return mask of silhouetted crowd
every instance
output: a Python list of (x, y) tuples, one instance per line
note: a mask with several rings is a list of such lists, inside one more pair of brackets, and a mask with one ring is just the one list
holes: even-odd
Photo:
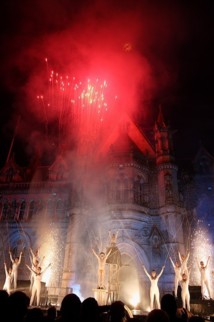
[(201, 317), (192, 315), (185, 309), (178, 309), (176, 300), (174, 296), (170, 294), (165, 294), (161, 300), (161, 309), (154, 309), (146, 316), (137, 316), (131, 317), (123, 302), (117, 300), (108, 306), (99, 306), (95, 298), (91, 297), (87, 298), (82, 302), (76, 294), (68, 294), (63, 299), (59, 310), (58, 312), (55, 306), (51, 306), (44, 310), (39, 307), (29, 307), (30, 299), (23, 291), (16, 291), (10, 295), (4, 290), (0, 290), (0, 321), (3, 322), (56, 322), (133, 322), (143, 321), (148, 322), (200, 322), (206, 321)]

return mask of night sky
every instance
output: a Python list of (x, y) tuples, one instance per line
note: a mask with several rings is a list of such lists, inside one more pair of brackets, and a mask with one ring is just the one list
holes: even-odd
[(36, 91), (44, 86), (45, 57), (48, 57), (48, 64), (63, 73), (74, 73), (83, 77), (92, 73), (109, 78), (121, 97), (126, 93), (122, 99), (128, 113), (133, 113), (139, 124), (147, 131), (152, 128), (160, 103), (166, 119), (174, 131), (174, 139), (178, 158), (187, 158), (195, 156), (200, 140), (210, 152), (214, 153), (213, 99), (214, 51), (214, 1), (198, 1), (138, 1), (134, 0), (108, 1), (30, 0), (1, 0), (1, 23), (0, 105), (1, 143), (0, 145), (1, 165), (5, 159), (19, 114), (21, 118), (14, 148), (19, 161), (30, 159), (34, 152), (32, 145), (37, 141), (42, 144), (43, 121), (40, 111), (35, 111), (33, 101)]

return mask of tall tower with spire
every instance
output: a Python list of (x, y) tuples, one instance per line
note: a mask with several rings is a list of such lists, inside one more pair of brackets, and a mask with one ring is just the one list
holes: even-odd
[(161, 207), (167, 204), (172, 204), (177, 203), (178, 199), (178, 194), (177, 171), (178, 169), (175, 163), (173, 152), (172, 141), (171, 136), (171, 132), (164, 119), (161, 107), (160, 106), (157, 119), (155, 125), (155, 141), (156, 157), (156, 161), (158, 173), (159, 199), (159, 203)]
[(169, 235), (169, 242), (172, 242), (172, 247), (178, 249), (183, 248), (183, 246), (177, 244), (183, 244), (183, 211), (180, 206), (178, 188), (178, 181), (177, 176), (178, 168), (175, 162), (173, 151), (171, 135), (172, 135), (169, 127), (165, 122), (161, 107), (160, 107), (157, 119), (155, 125), (155, 144), (156, 154), (157, 176), (158, 191), (159, 203), (159, 211)]

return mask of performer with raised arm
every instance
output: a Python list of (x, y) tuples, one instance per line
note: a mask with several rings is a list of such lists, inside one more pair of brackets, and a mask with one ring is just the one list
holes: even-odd
[(4, 291), (5, 289), (10, 296), (11, 289), (12, 277), (12, 268), (10, 267), (7, 269), (6, 263), (4, 263), (5, 275), (5, 282), (3, 288)]
[(188, 269), (187, 264), (189, 259), (190, 253), (189, 251), (185, 257), (185, 255), (181, 255), (179, 251), (178, 253), (179, 258), (181, 265), (181, 274), (187, 272), (188, 274)]
[(186, 308), (189, 312), (190, 310), (190, 296), (189, 287), (190, 271), (187, 270), (181, 274), (181, 278), (180, 282), (181, 288), (181, 292), (182, 304), (183, 308)]
[(10, 259), (12, 263), (12, 277), (14, 285), (14, 289), (18, 288), (17, 287), (18, 272), (18, 268), (21, 262), (22, 254), (22, 252), (20, 252), (20, 256), (19, 257), (15, 257), (15, 259), (13, 259), (11, 251), (9, 251)]
[(98, 261), (98, 289), (104, 289), (105, 287), (105, 267), (106, 261), (109, 256), (111, 252), (111, 248), (107, 254), (103, 253), (105, 252), (100, 252), (99, 255), (97, 254), (93, 248), (92, 249), (92, 250), (95, 256), (97, 257)]
[[(41, 268), (44, 258), (46, 257), (44, 256), (41, 261), (39, 255), (39, 252), (37, 248), (34, 253), (31, 247), (30, 250), (31, 256), (30, 261), (31, 259), (31, 267), (33, 270), (37, 270), (35, 269), (40, 266)], [(32, 289), (33, 283), (34, 274), (31, 271), (30, 282), (30, 290)]]
[(178, 262), (178, 261), (175, 262), (175, 264), (170, 256), (169, 258), (170, 260), (174, 269), (175, 274), (174, 281), (174, 295), (176, 299), (177, 297), (177, 295), (178, 287), (181, 275), (181, 266)]
[(156, 271), (154, 270), (153, 269), (150, 275), (143, 264), (143, 268), (151, 283), (150, 288), (150, 308), (152, 311), (155, 307), (154, 302), (156, 299), (157, 307), (159, 310), (160, 308), (160, 296), (159, 292), (158, 283), (159, 279), (162, 274), (164, 270), (165, 266), (163, 266), (159, 274), (157, 275)]
[(30, 267), (27, 264), (26, 267), (33, 273), (34, 277), (34, 280), (31, 295), (30, 302), (30, 306), (32, 306), (34, 300), (35, 294), (37, 297), (36, 303), (38, 307), (40, 303), (41, 285), (41, 281), (43, 273), (52, 265), (50, 264), (43, 270), (42, 271), (41, 267), (36, 267), (36, 269), (34, 270)]
[(209, 298), (212, 299), (209, 286), (209, 280), (207, 275), (207, 271), (208, 265), (210, 259), (210, 255), (207, 260), (206, 265), (205, 265), (203, 261), (200, 261), (200, 264), (197, 258), (196, 259), (198, 267), (200, 272), (201, 278), (201, 293), (202, 299), (205, 299), (205, 287), (206, 287), (208, 294)]
[(110, 245), (113, 247), (117, 246), (116, 245), (117, 238), (118, 234), (118, 230), (116, 233), (111, 233), (111, 231), (109, 231)]

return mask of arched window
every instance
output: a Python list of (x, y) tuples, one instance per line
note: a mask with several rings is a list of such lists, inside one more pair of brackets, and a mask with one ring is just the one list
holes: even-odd
[(10, 219), (14, 219), (15, 218), (17, 213), (18, 207), (17, 201), (14, 199), (13, 201), (12, 199), (11, 206), (11, 210), (9, 216)]
[(34, 214), (36, 209), (35, 205), (35, 201), (34, 200), (30, 201), (28, 216), (28, 218), (31, 219), (32, 218)]
[(20, 205), (19, 216), (18, 215), (18, 220), (23, 220), (25, 213), (26, 206), (26, 202), (23, 200)]
[(9, 209), (9, 205), (8, 200), (6, 200), (3, 202), (2, 217), (3, 220), (7, 220)]

